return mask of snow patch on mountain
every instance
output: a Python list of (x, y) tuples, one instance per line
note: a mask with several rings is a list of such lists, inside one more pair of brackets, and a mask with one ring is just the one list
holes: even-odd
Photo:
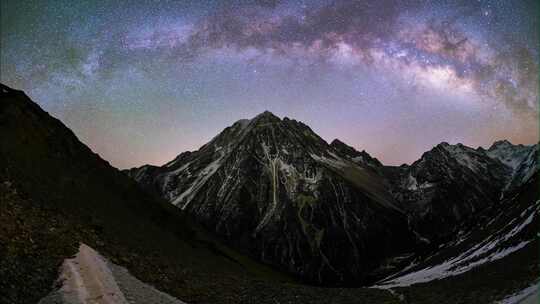
[(191, 184), (188, 188), (172, 201), (172, 204), (177, 206), (181, 204), (180, 208), (183, 210), (187, 207), (193, 198), (211, 176), (219, 169), (221, 162), (225, 155), (224, 153), (221, 153), (221, 156), (214, 160), (202, 170), (198, 174), (195, 180)]
[(511, 295), (510, 295), (499, 301), (495, 302), (495, 304), (538, 304), (540, 284), (536, 283), (532, 285)]
[(514, 145), (507, 141), (503, 140), (494, 143), (489, 149), (486, 154), (492, 158), (497, 159), (507, 166), (515, 170), (523, 161), (527, 156), (533, 147), (531, 146), (518, 145)]
[(61, 283), (61, 287), (40, 300), (38, 304), (127, 304), (131, 303), (164, 304), (185, 304), (185, 303), (157, 290), (157, 289), (140, 281), (134, 277), (124, 268), (110, 262), (93, 249), (85, 244), (81, 244), (78, 252), (75, 257), (65, 260), (60, 270), (59, 282)]
[[(447, 277), (461, 274), (485, 263), (501, 259), (525, 246), (533, 240), (523, 240), (516, 244), (508, 246), (507, 242), (526, 227), (531, 224), (535, 216), (540, 209), (540, 200), (535, 203), (520, 214), (519, 218), (514, 219), (501, 229), (456, 257), (447, 260), (442, 263), (396, 277), (394, 276), (382, 280), (378, 287), (390, 288), (395, 287), (409, 286), (414, 284), (426, 282)], [(513, 227), (510, 231), (506, 231), (511, 227)], [(410, 269), (411, 267), (405, 268)]]
[(270, 206), (266, 208), (266, 211), (262, 219), (255, 229), (255, 233), (258, 233), (270, 220), (274, 214), (277, 208), (278, 202), (278, 198), (279, 182), (278, 177), (281, 160), (279, 154), (273, 155), (270, 152), (270, 147), (264, 141), (261, 144), (264, 154), (264, 159), (260, 161), (268, 171), (270, 176), (272, 188), (272, 201), (270, 202)]
[(407, 179), (405, 188), (409, 190), (415, 191), (419, 189), (424, 189), (432, 187), (436, 184), (428, 182), (427, 181), (420, 184), (418, 184), (418, 182), (416, 178), (410, 174), (409, 174)]
[(443, 144), (442, 147), (452, 155), (456, 160), (459, 164), (470, 169), (476, 173), (481, 172), (486, 169), (486, 165), (481, 162), (476, 161), (480, 156), (478, 151), (469, 147), (459, 144), (455, 145)]
[(343, 168), (347, 166), (347, 164), (343, 159), (331, 152), (328, 152), (331, 157), (321, 156), (311, 153), (310, 156), (316, 161), (327, 165), (334, 168), (339, 169)]

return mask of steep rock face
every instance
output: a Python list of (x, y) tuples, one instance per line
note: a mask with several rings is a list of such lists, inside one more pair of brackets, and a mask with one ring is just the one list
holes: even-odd
[(505, 139), (500, 141), (496, 141), (486, 152), (487, 155), (492, 158), (497, 159), (507, 166), (515, 170), (524, 160), (533, 148), (533, 146), (518, 145), (514, 145)]
[(145, 167), (130, 170), (129, 174), (150, 188), (155, 189), (169, 201), (193, 215), (209, 229), (227, 239), (237, 247), (247, 249), (261, 260), (275, 265), (314, 283), (337, 284), (356, 284), (370, 279), (370, 273), (383, 258), (402, 252), (415, 243), (408, 230), (406, 217), (386, 190), (384, 180), (378, 175), (357, 164), (320, 138), (307, 126), (300, 122), (286, 118), (282, 120), (266, 111), (251, 120), (243, 120), (235, 123), (197, 151), (186, 155), (158, 169)]
[(527, 154), (515, 169), (512, 174), (511, 178), (505, 189), (507, 192), (511, 192), (515, 191), (531, 178), (533, 175), (539, 171), (538, 163), (539, 153), (539, 149), (538, 144), (530, 147)]
[(507, 183), (503, 190), (505, 191), (504, 195), (515, 192), (517, 190), (538, 171), (538, 144), (527, 146), (519, 144), (520, 145), (514, 145), (507, 141), (505, 140), (495, 142), (486, 152), (487, 155), (502, 162), (504, 164), (512, 170)]
[(373, 157), (364, 150), (360, 152), (348, 145), (342, 142), (338, 139), (334, 139), (330, 145), (342, 156), (361, 166), (367, 167), (376, 170), (382, 167), (383, 165), (378, 159)]
[(449, 236), (456, 230), (458, 225), (470, 219), (478, 212), (498, 202), (506, 181), (511, 173), (511, 169), (499, 161), (488, 156), (484, 151), (472, 149), (461, 144), (453, 145), (446, 143), (441, 143), (431, 150), (423, 154), (421, 158), (412, 165), (386, 169), (386, 173), (393, 188), (393, 192), (397, 200), (401, 202), (401, 206), (408, 211), (414, 231), (425, 238), (426, 242), (443, 239)]

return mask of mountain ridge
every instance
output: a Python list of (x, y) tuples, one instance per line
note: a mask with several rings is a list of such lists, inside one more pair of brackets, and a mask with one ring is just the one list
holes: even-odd
[[(475, 148), (459, 142), (452, 144), (444, 140), (432, 146), (430, 150), (440, 145), (447, 145), (452, 146), (461, 145), (476, 150), (489, 152), (499, 146), (508, 147), (508, 146), (517, 147), (524, 149), (531, 149), (538, 145), (540, 141), (536, 143), (522, 144), (524, 143), (514, 144), (509, 139), (495, 139), (492, 144), (487, 149), (482, 146)], [(339, 146), (344, 145), (348, 147), (347, 149), (354, 149), (349, 152), (366, 154), (382, 166), (389, 167), (409, 166), (420, 159), (422, 155), (417, 159), (410, 163), (392, 164), (386, 164), (370, 154), (364, 149), (360, 150), (356, 147), (349, 145), (338, 138), (334, 138), (329, 141), (321, 137), (321, 139), (331, 146)], [(307, 125), (301, 121), (285, 116), (282, 118), (268, 110), (264, 110), (264, 111), (254, 115), (251, 119), (247, 118), (242, 118), (235, 121), (227, 127), (225, 129), (232, 127), (237, 124), (246, 125), (253, 121), (256, 117), (263, 116), (273, 117), (272, 120), (287, 121), (293, 121), (305, 126), (313, 132), (313, 130)], [(128, 171), (146, 166), (159, 167), (164, 167), (169, 165), (173, 160), (161, 164), (146, 164), (120, 169), (122, 171)], [(197, 150), (186, 150), (177, 155), (175, 158), (180, 156), (185, 153), (192, 153), (198, 151), (207, 144), (212, 141), (213, 137), (208, 143), (201, 145)]]
[[(358, 264), (356, 274), (349, 273), (344, 264), (340, 271), (333, 264), (337, 260), (326, 256), (338, 254), (325, 252), (325, 232), (336, 228), (348, 241), (341, 243), (353, 255), (337, 259), (353, 261), (359, 256), (358, 249), (351, 239), (349, 223), (348, 216), (365, 229), (362, 235), (369, 235), (370, 225), (377, 226), (359, 215), (373, 212), (369, 210), (353, 209), (373, 201), (377, 215), (392, 214), (391, 229), (410, 231), (398, 237), (406, 241), (395, 247), (402, 249), (387, 254), (396, 255), (413, 252), (419, 248), (430, 248), (449, 240), (462, 222), (473, 220), (473, 215), (497, 203), (508, 185), (514, 170), (505, 160), (509, 157), (520, 157), (515, 163), (521, 164), (525, 158), (523, 153), (513, 156), (513, 147), (534, 150), (534, 146), (513, 145), (506, 141), (497, 142), (489, 150), (471, 148), (461, 144), (452, 145), (442, 141), (410, 165), (386, 166), (364, 151), (360, 152), (337, 139), (329, 143), (316, 134), (309, 126), (288, 117), (281, 118), (266, 110), (251, 119), (238, 120), (196, 151), (183, 153), (165, 166), (142, 169), (135, 168), (125, 171), (148, 189), (157, 193), (204, 223), (208, 229), (234, 243), (236, 248), (244, 248), (256, 258), (316, 283), (343, 284), (367, 270)], [(322, 261), (305, 268), (297, 264), (291, 265), (289, 260), (313, 259), (312, 253)], [(314, 212), (327, 215), (337, 212), (342, 223), (335, 227), (336, 220), (314, 219)], [(285, 252), (286, 259), (268, 254), (268, 238), (278, 242), (271, 250)], [(346, 209), (336, 212), (332, 204), (343, 199), (347, 201)], [(364, 279), (380, 276), (374, 262), (369, 264), (373, 273)], [(291, 247), (291, 241), (312, 249), (303, 249), (292, 255), (300, 247)], [(334, 188), (334, 192), (320, 196), (319, 189)], [(325, 269), (322, 273), (311, 273), (313, 267)], [(305, 206), (309, 206), (309, 219), (304, 218)], [(339, 179), (339, 187), (325, 182)], [(507, 148), (494, 154), (497, 146)], [(297, 230), (288, 231), (293, 222)], [(244, 222), (242, 228), (232, 223)], [(289, 244), (282, 244), (280, 239), (286, 239)], [(530, 177), (533, 170), (523, 174)], [(343, 194), (337, 189), (347, 189)], [(258, 181), (254, 185), (249, 179)], [(355, 201), (359, 196), (363, 202)], [(436, 230), (431, 227), (445, 227)]]

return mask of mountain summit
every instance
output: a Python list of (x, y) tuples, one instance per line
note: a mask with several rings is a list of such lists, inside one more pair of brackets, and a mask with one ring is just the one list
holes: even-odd
[(374, 172), (365, 168), (366, 164), (353, 161), (354, 155), (346, 155), (313, 132), (306, 124), (288, 118), (280, 119), (268, 111), (248, 120), (241, 120), (230, 126), (197, 151), (180, 156), (174, 161), (161, 168), (144, 167), (130, 170), (129, 174), (145, 186), (194, 216), (210, 230), (231, 242), (238, 248), (244, 248), (261, 260), (315, 283), (338, 284), (354, 280), (366, 280), (384, 258), (403, 252), (414, 243), (414, 236), (409, 233), (406, 217), (384, 185), (385, 180)]

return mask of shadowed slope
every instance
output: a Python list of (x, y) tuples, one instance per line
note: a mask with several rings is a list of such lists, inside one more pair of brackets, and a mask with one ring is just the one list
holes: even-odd
[(34, 303), (49, 293), (62, 261), (76, 253), (80, 242), (87, 244), (115, 263), (128, 269), (136, 278), (188, 303), (275, 303), (276, 299), (283, 302), (295, 299), (306, 303), (333, 300), (344, 303), (352, 303), (358, 296), (374, 303), (392, 303), (395, 299), (387, 292), (360, 289), (343, 296), (339, 290), (332, 291), (279, 283), (290, 279), (256, 263), (214, 242), (213, 238), (191, 229), (177, 208), (152, 197), (139, 189), (136, 183), (107, 163), (78, 140), (74, 134), (59, 121), (42, 110), (22, 92), (0, 86), (0, 291), (0, 303)]

